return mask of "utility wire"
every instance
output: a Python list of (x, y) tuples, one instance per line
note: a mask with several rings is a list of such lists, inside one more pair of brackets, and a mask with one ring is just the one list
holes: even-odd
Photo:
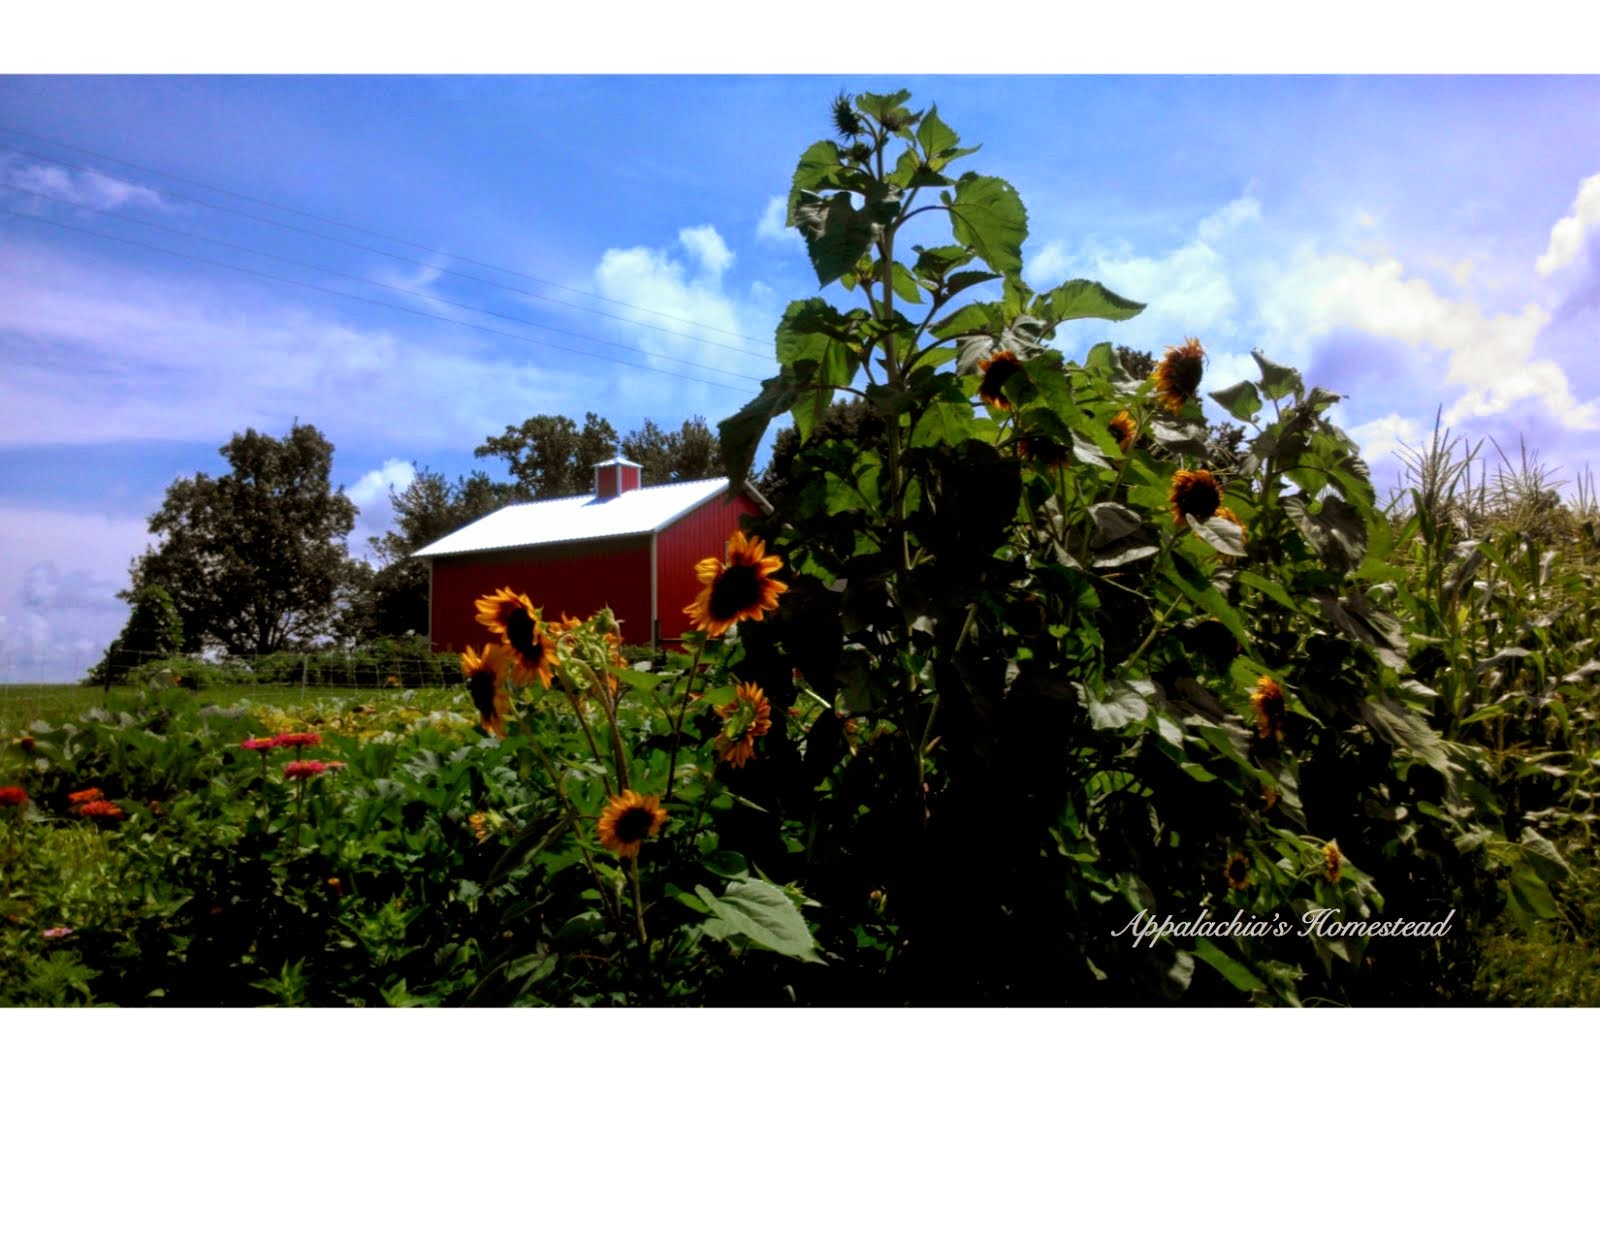
[(759, 377), (686, 360), (548, 325), (529, 319), (411, 289), (264, 251), (218, 238), (116, 213), (112, 209), (87, 206), (32, 189), (12, 184), (6, 187), (70, 208), (88, 210), (100, 214), (109, 214), (121, 221), (216, 245), (340, 278), (364, 283), (400, 294), (414, 296), (451, 307), (492, 316), (609, 347), (618, 348), (656, 359), (690, 366), (759, 383)]
[[(436, 248), (384, 233), (187, 178), (10, 126), (0, 125), (0, 132), (8, 132), (168, 179), (367, 235), (416, 248), (457, 261), (539, 283), (578, 295), (588, 297), (747, 341), (762, 344), (765, 340), (736, 332), (565, 285), (541, 277)], [(301, 228), (292, 228), (320, 238), (356, 247), (468, 279), (478, 278), (466, 273), (421, 263), (412, 257), (390, 253), (354, 242)], [(289, 228), (294, 226), (168, 191), (168, 196), (216, 209), (229, 211), (276, 226)], [(516, 288), (490, 280), (476, 279), (490, 285), (563, 304), (581, 311), (599, 313), (603, 311)], [(67, 163), (15, 146), (3, 147), (45, 161), (89, 171), (99, 170), (86, 165)], [(634, 318), (618, 319), (637, 323)]]
[[(687, 374), (666, 371), (620, 358), (605, 356), (485, 325), (453, 319), (411, 307), (378, 300), (244, 267), (135, 240), (6, 208), (1, 208), (7, 214), (29, 221), (107, 239), (188, 260), (200, 262), (259, 278), (266, 279), (454, 325), (487, 332), (595, 359), (720, 388), (748, 396), (751, 389), (736, 387)], [(673, 360), (673, 363), (696, 367), (693, 362)]]

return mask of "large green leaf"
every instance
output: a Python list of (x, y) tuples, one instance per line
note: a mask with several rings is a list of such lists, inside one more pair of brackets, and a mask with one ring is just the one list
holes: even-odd
[(931, 404), (918, 417), (911, 439), (912, 447), (930, 447), (955, 445), (972, 436), (973, 410), (969, 403), (941, 399)]
[(707, 933), (721, 938), (740, 937), (752, 943), (790, 957), (821, 964), (809, 929), (797, 906), (782, 889), (766, 881), (751, 877), (731, 880), (720, 897), (701, 884), (694, 890), (714, 915), (706, 925)]
[(1254, 382), (1246, 380), (1218, 391), (1210, 392), (1209, 397), (1215, 401), (1236, 418), (1247, 423), (1253, 423), (1254, 415), (1263, 406)]
[(760, 394), (737, 413), (718, 423), (719, 444), (726, 476), (735, 488), (742, 486), (748, 476), (762, 437), (773, 416), (787, 410), (795, 400), (797, 393), (792, 377), (786, 373), (776, 378), (765, 380)]
[(1149, 680), (1139, 680), (1132, 682), (1113, 682), (1099, 695), (1092, 694), (1083, 684), (1074, 684), (1074, 689), (1088, 712), (1090, 723), (1095, 729), (1121, 729), (1130, 724), (1145, 720), (1150, 712), (1149, 700), (1154, 696), (1155, 688)]
[(1214, 516), (1204, 521), (1188, 519), (1188, 525), (1195, 535), (1220, 553), (1233, 557), (1242, 557), (1245, 553), (1245, 535), (1243, 529), (1229, 520)]
[(1004, 275), (1020, 276), (1022, 268), (1022, 245), (1027, 235), (1027, 214), (1020, 197), (1010, 184), (998, 178), (968, 173), (959, 180), (954, 191), (942, 195), (951, 215), (953, 232), (957, 241), (973, 248), (992, 269)]
[(795, 223), (803, 235), (820, 286), (825, 286), (852, 271), (871, 246), (875, 233), (875, 226), (866, 211), (855, 209), (847, 193), (836, 193), (830, 197), (807, 191), (800, 194), (793, 211)]
[(1361, 563), (1367, 547), (1367, 525), (1359, 510), (1339, 496), (1329, 493), (1321, 500), (1320, 509), (1316, 514), (1310, 513), (1307, 496), (1303, 494), (1291, 495), (1283, 500), (1284, 509), (1309, 544), (1328, 566), (1342, 573), (1348, 573)]
[(1128, 320), (1143, 311), (1145, 305), (1114, 293), (1096, 281), (1080, 278), (1067, 281), (1057, 287), (1034, 298), (1029, 311), (1052, 324), (1070, 320), (1094, 318), (1116, 321)]
[(1265, 989), (1266, 984), (1252, 973), (1247, 966), (1229, 956), (1207, 938), (1199, 937), (1194, 948), (1194, 955), (1212, 967), (1237, 989), (1244, 992), (1251, 992)]
[(935, 157), (947, 154), (959, 146), (959, 136), (939, 118), (936, 106), (931, 106), (918, 127), (916, 136), (917, 142), (927, 156)]
[(1277, 400), (1285, 397), (1291, 392), (1302, 396), (1304, 389), (1300, 374), (1295, 369), (1279, 365), (1269, 360), (1258, 350), (1253, 350), (1252, 355), (1262, 372), (1261, 389), (1269, 399)]

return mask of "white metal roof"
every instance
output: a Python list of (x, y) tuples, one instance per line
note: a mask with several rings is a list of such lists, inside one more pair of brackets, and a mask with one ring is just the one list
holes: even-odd
[(511, 505), (484, 517), (415, 552), (412, 557), (435, 557), (650, 533), (662, 529), (697, 506), (727, 490), (728, 480), (719, 478), (651, 486), (629, 491), (607, 500), (590, 494)]

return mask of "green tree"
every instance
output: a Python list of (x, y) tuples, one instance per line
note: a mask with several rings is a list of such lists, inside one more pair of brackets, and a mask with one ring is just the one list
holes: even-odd
[(685, 421), (679, 430), (671, 431), (663, 429), (647, 418), (641, 428), (622, 437), (620, 454), (642, 466), (642, 484), (653, 485), (710, 478), (721, 475), (723, 469), (719, 445), (715, 434), (701, 417), (692, 417)]
[(505, 460), (512, 475), (516, 497), (526, 500), (557, 498), (588, 492), (593, 486), (593, 467), (617, 453), (619, 442), (614, 427), (591, 411), (587, 413), (581, 430), (570, 418), (560, 415), (541, 415), (529, 418), (519, 426), (508, 425), (504, 433), (491, 437), (475, 450), (476, 458), (495, 457)]
[(337, 616), (336, 595), (348, 574), (347, 537), (354, 525), (356, 506), (330, 484), (333, 445), (312, 425), (296, 425), (281, 439), (250, 430), (234, 436), (220, 451), (230, 469), (218, 478), (201, 473), (174, 482), (148, 527), (163, 541), (133, 563), (131, 588), (120, 595), (131, 601), (150, 586), (163, 588), (173, 599), (182, 623), (184, 650), (191, 653), (219, 647), (233, 655), (256, 656), (331, 635)]
[(122, 631), (110, 646), (101, 662), (88, 672), (87, 682), (96, 686), (124, 681), (131, 670), (149, 661), (162, 659), (181, 652), (184, 641), (183, 627), (176, 604), (166, 589), (158, 585), (147, 585), (131, 595), (133, 609)]
[(517, 499), (517, 486), (495, 481), (480, 470), (454, 481), (423, 466), (403, 490), (390, 489), (396, 524), (381, 536), (368, 539), (379, 565), (369, 569), (362, 586), (355, 588), (344, 634), (355, 642), (381, 636), (396, 636), (428, 630), (428, 565), (412, 556), (419, 549)]

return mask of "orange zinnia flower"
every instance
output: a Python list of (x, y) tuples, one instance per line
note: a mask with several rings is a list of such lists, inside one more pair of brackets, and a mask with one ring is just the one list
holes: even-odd
[(271, 741), (275, 747), (296, 748), (302, 748), (319, 745), (321, 740), (320, 734), (304, 732), (296, 733), (280, 733)]
[(102, 799), (95, 799), (83, 803), (76, 808), (76, 813), (84, 818), (120, 819), (123, 813), (120, 807), (115, 803)]
[(1196, 396), (1203, 373), (1205, 353), (1197, 339), (1189, 338), (1182, 347), (1169, 347), (1153, 373), (1158, 404), (1173, 414), (1182, 412), (1187, 403)]
[(661, 807), (657, 796), (640, 794), (632, 790), (626, 790), (610, 799), (598, 822), (598, 836), (602, 845), (624, 858), (637, 857), (645, 839), (656, 835), (667, 820), (667, 812)]
[(784, 565), (779, 557), (766, 555), (764, 542), (759, 538), (747, 538), (741, 530), (734, 533), (728, 544), (727, 563), (711, 558), (703, 559), (694, 570), (704, 587), (693, 603), (684, 609), (695, 627), (713, 638), (720, 636), (741, 619), (764, 620), (765, 611), (776, 610), (779, 595), (789, 586), (770, 577)]
[(104, 797), (103, 792), (98, 788), (91, 787), (71, 793), (67, 796), (70, 803), (77, 805), (97, 801)]
[(1281, 741), (1286, 714), (1285, 700), (1280, 686), (1269, 676), (1262, 676), (1249, 699), (1256, 715), (1259, 738)]
[(547, 625), (540, 622), (538, 612), (528, 597), (504, 586), (495, 593), (478, 599), (476, 620), (501, 638), (513, 653), (512, 670), (517, 683), (525, 684), (537, 678), (546, 689), (551, 685), (554, 667), (559, 659)]
[(1183, 527), (1190, 518), (1203, 522), (1217, 514), (1222, 505), (1223, 490), (1221, 484), (1207, 469), (1177, 471), (1172, 480), (1169, 497), (1175, 523)]
[(461, 657), (461, 670), (466, 679), (471, 698), (481, 717), (484, 728), (495, 735), (503, 737), (505, 733), (505, 716), (510, 706), (509, 696), (504, 687), (510, 653), (504, 644), (485, 645), (482, 654), (474, 653), (470, 645)]
[(754, 754), (754, 740), (770, 731), (770, 705), (760, 687), (752, 684), (738, 683), (735, 700), (714, 710), (726, 721), (722, 733), (718, 735), (715, 746), (720, 759), (741, 768)]
[(1107, 427), (1117, 441), (1119, 448), (1125, 452), (1132, 446), (1138, 435), (1138, 424), (1128, 412), (1124, 410), (1115, 414), (1107, 423)]
[(1010, 378), (1023, 371), (1023, 366), (1012, 351), (1007, 350), (998, 352), (979, 363), (979, 369), (983, 374), (978, 393), (981, 400), (991, 407), (1001, 411), (1011, 411), (1015, 405), (1003, 394), (1003, 387)]

